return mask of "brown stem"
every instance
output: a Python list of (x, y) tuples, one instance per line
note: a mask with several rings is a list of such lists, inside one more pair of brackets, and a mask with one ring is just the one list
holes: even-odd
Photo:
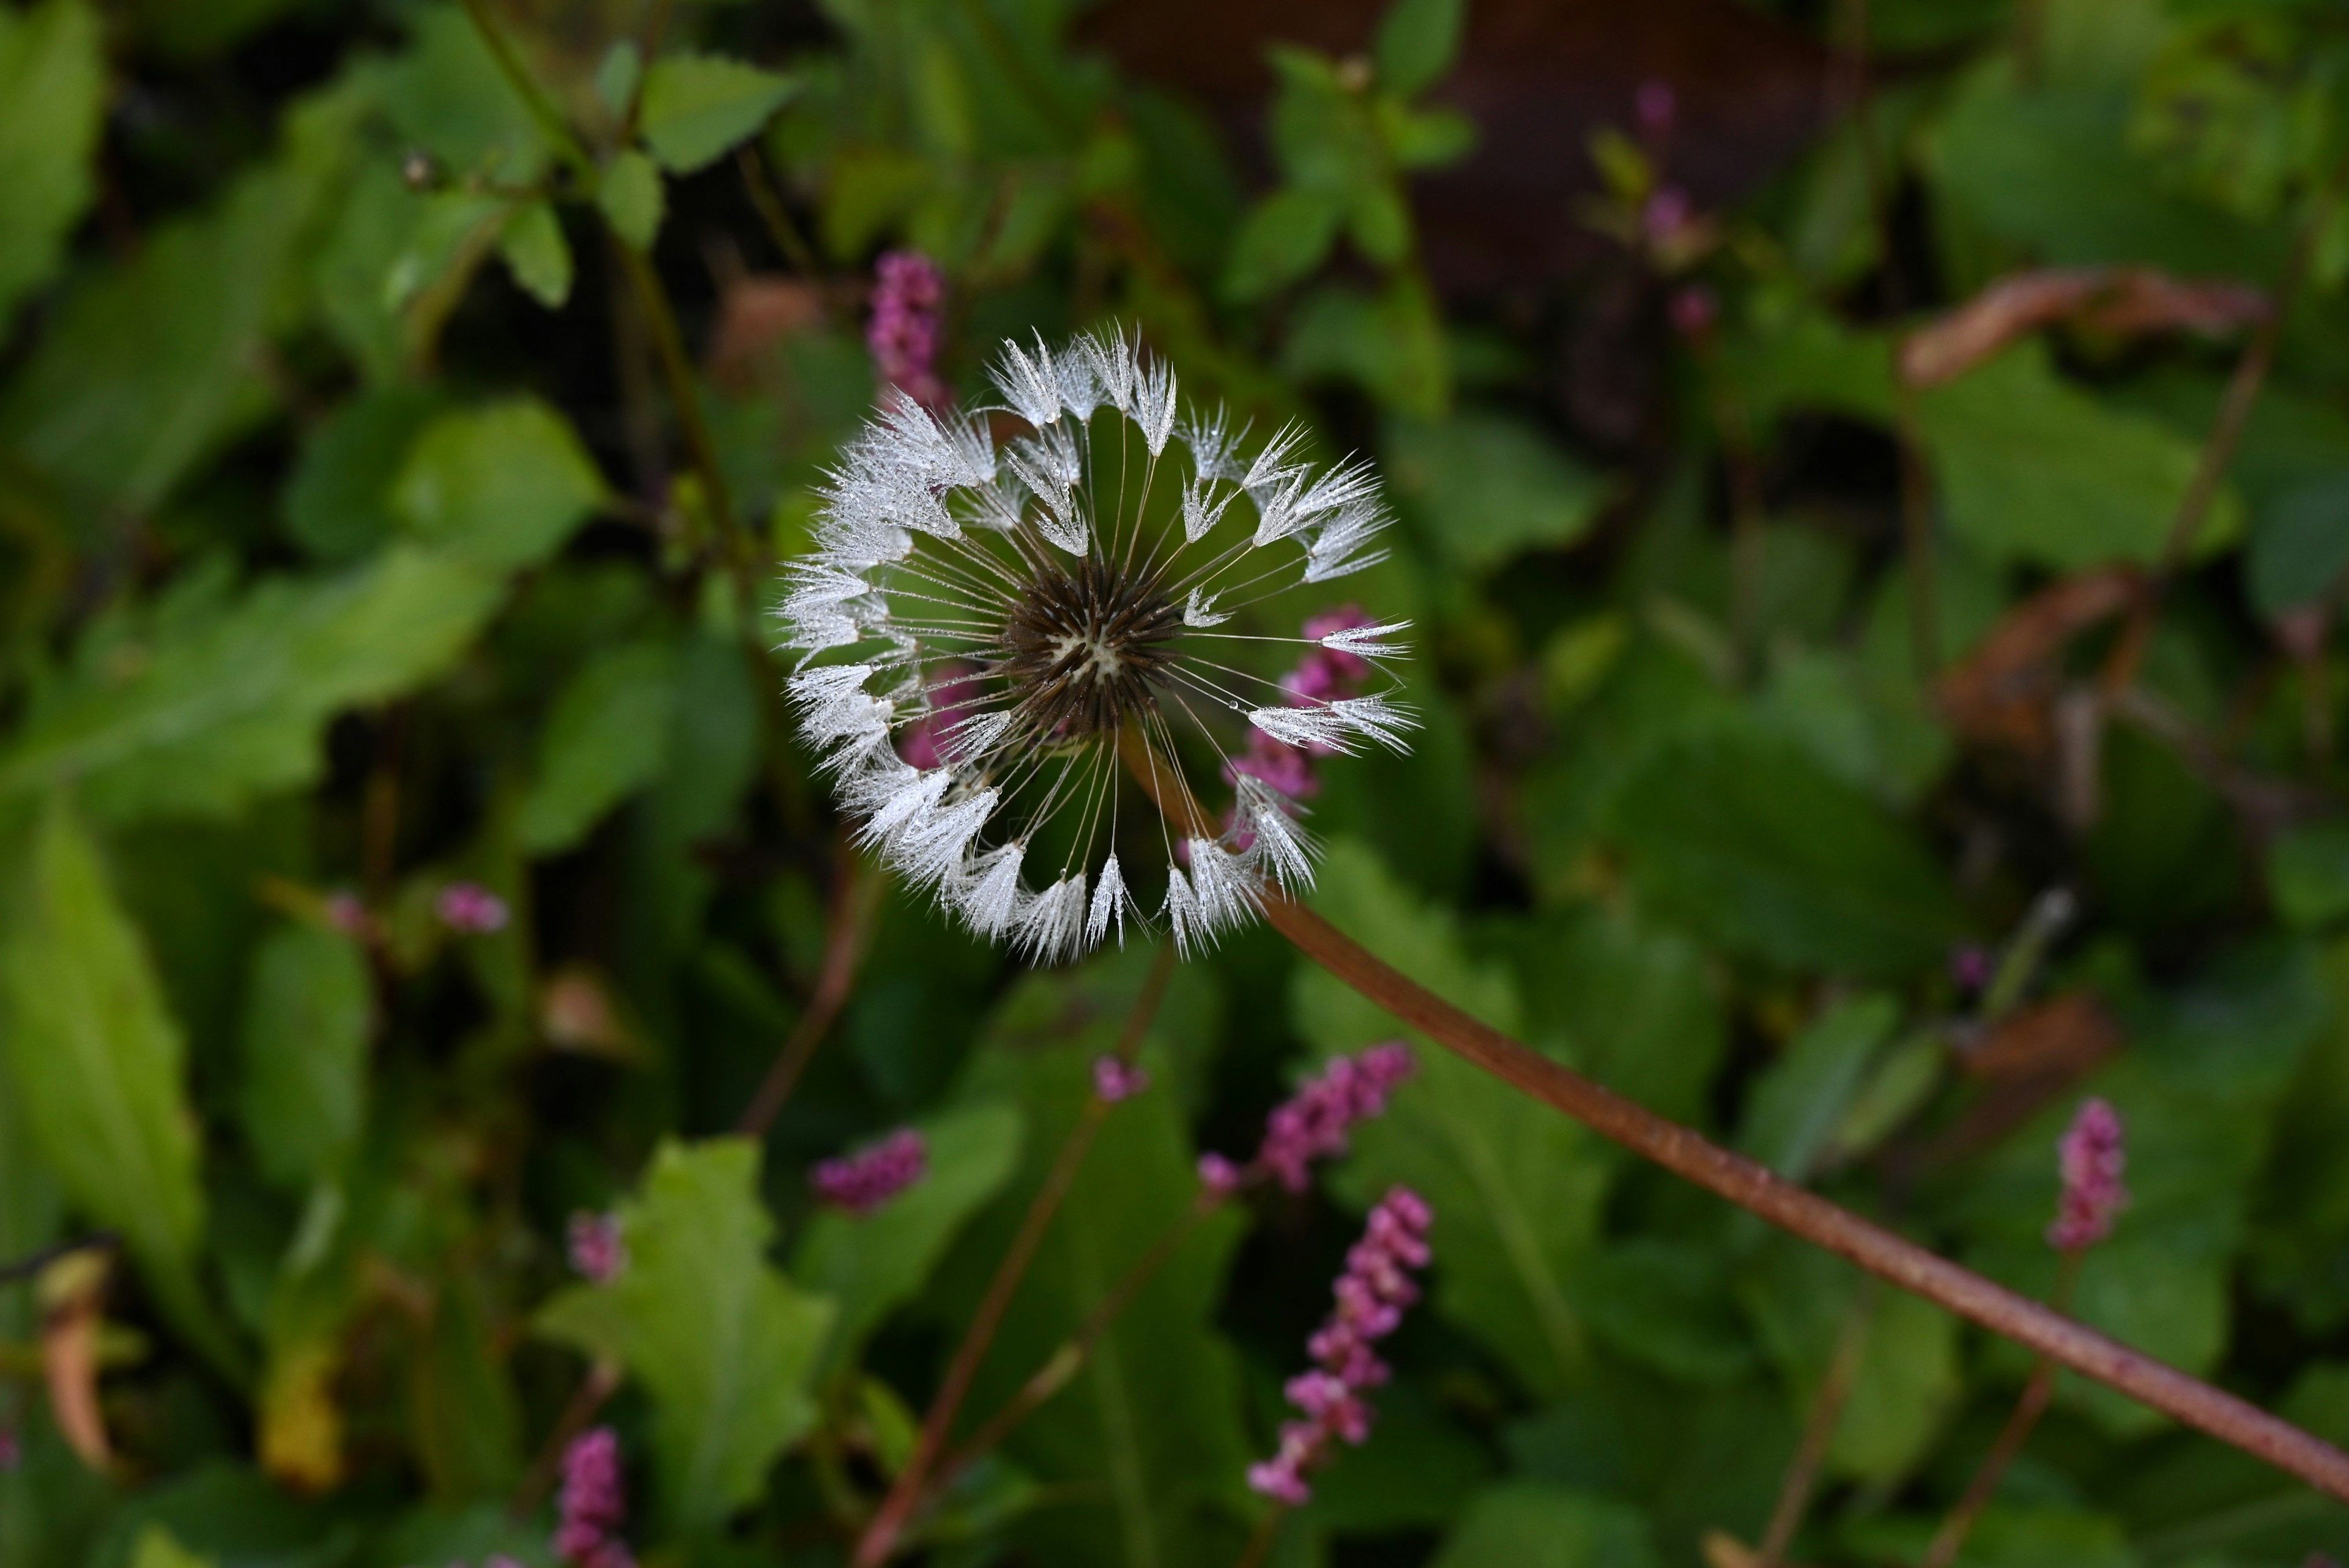
[[(1311, 910), (1268, 887), (1262, 895), (1266, 919), (1309, 957), (1369, 1000), (1458, 1056), (1581, 1122), (1602, 1137), (1911, 1293), (2349, 1501), (2349, 1454), (2230, 1395), (2120, 1344), (1835, 1204), (1523, 1045), (1401, 974)], [(1127, 767), (1179, 831), (1210, 836), (1216, 830), (1177, 777), (1155, 763), (1145, 742), (1129, 730), (1119, 741)]]
[(1258, 1568), (1268, 1556), (1289, 1511), (1288, 1505), (1276, 1501), (1259, 1522), (1235, 1564), (1235, 1568)]
[(843, 841), (839, 855), (824, 950), (817, 981), (810, 1001), (738, 1120), (737, 1131), (754, 1139), (763, 1137), (849, 998), (879, 906), (880, 877), (862, 872), (855, 852)]
[[(2054, 1390), (2056, 1368), (2044, 1354), (2039, 1357), (2017, 1403), (1958, 1504), (1941, 1522), (1919, 1568), (1949, 1568), (1978, 1518), (1992, 1499), (2001, 1481), (2048, 1405)], [(2062, 1272), (2054, 1300), (2058, 1311), (2068, 1304), (2076, 1280), (2080, 1253), (2068, 1250), (2063, 1255)]]
[[(877, 1568), (888, 1560), (926, 1490), (926, 1483), (988, 1347), (1054, 1217), (1068, 1195), (1111, 1106), (1099, 1094), (1089, 1095), (1044, 1180), (1030, 1204), (928, 1409), (913, 1450), (858, 1543), (852, 1568)], [(1130, 1063), (1171, 979), (1174, 950), (1164, 944), (1129, 1015), (1118, 1048), (1121, 1058)]]
[(995, 1414), (983, 1422), (971, 1437), (938, 1465), (932, 1492), (944, 1492), (979, 1459), (998, 1446), (1032, 1413), (1069, 1385), (1087, 1364), (1092, 1350), (1163, 1268), (1169, 1263), (1201, 1222), (1222, 1204), (1225, 1193), (1204, 1188), (1196, 1199), (1124, 1273), (1071, 1335)]
[(1819, 1471), (1861, 1368), (1878, 1289), (1876, 1280), (1864, 1281), (1848, 1308), (1825, 1376), (1812, 1403), (1802, 1438), (1782, 1484), (1782, 1489), (1755, 1560), (1755, 1568), (1777, 1568), (1807, 1511)]
[(2269, 313), (2257, 327), (2225, 390), (2220, 409), (2174, 515), (2155, 570), (2107, 660), (2102, 678), (2102, 690), (2109, 695), (2132, 684), (2158, 615), (2163, 587), (2185, 561), (2236, 452), (2273, 363), (2286, 320), (2304, 285), (2318, 247), (2349, 174), (2349, 158), (2344, 158), (2318, 191), (2286, 261)]
[(587, 1375), (565, 1407), (509, 1501), (508, 1517), (517, 1521), (525, 1520), (537, 1510), (554, 1486), (564, 1453), (620, 1386), (624, 1376), (618, 1364), (600, 1359), (592, 1363)]

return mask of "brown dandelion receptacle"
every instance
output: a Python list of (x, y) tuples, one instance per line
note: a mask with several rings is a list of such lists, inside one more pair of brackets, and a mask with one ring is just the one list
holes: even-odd
[(1017, 695), (1016, 722), (1030, 739), (1093, 739), (1113, 731), (1123, 719), (1138, 716), (1154, 703), (1153, 680), (1171, 662), (1183, 627), (1178, 608), (1164, 597), (1155, 579), (1101, 561), (1089, 559), (1072, 572), (1054, 569), (1038, 574), (1013, 607), (1002, 632), (1003, 655), (987, 669)]

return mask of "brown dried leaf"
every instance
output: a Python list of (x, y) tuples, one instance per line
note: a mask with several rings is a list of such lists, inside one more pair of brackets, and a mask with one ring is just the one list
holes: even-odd
[(1920, 389), (1947, 382), (1985, 361), (2025, 334), (2069, 319), (2090, 330), (2126, 336), (2176, 329), (2211, 333), (2235, 328), (2264, 318), (2270, 306), (2259, 290), (2233, 283), (2194, 283), (2144, 267), (2084, 267), (2025, 272), (1997, 280), (1964, 304), (1910, 333), (1899, 348), (1898, 370), (1907, 385)]
[(780, 343), (821, 325), (825, 312), (820, 289), (804, 280), (764, 274), (746, 274), (725, 284), (711, 337), (708, 358), (712, 379), (730, 392), (744, 393), (759, 385), (761, 365)]
[(92, 1469), (104, 1473), (111, 1469), (112, 1457), (98, 1394), (104, 1294), (113, 1258), (109, 1250), (94, 1249), (72, 1252), (49, 1264), (37, 1278), (36, 1293), (42, 1308), (41, 1344), (42, 1363), (55, 1424), (77, 1455)]
[(2074, 636), (2127, 609), (2141, 590), (2142, 574), (2133, 568), (2114, 566), (2096, 569), (2057, 582), (2010, 611), (1966, 662), (1943, 674), (1936, 692), (1942, 713), (1961, 733), (1973, 740), (2006, 744), (2037, 759), (2048, 755), (2054, 736), (2051, 708), (2062, 687), (2060, 656)]
[(2104, 1061), (2122, 1046), (2120, 1029), (2092, 994), (2075, 991), (2006, 1015), (1982, 1039), (1960, 1054), (1961, 1068), (1972, 1076), (1992, 1079), (2013, 1079), (2052, 1073), (2078, 1076)]
[(548, 1041), (558, 1048), (627, 1060), (636, 1055), (636, 1041), (601, 977), (586, 966), (574, 964), (550, 976), (541, 991), (539, 1004), (540, 1025)]

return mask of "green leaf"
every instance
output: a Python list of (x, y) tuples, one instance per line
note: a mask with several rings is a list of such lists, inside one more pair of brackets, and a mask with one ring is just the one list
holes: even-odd
[(1645, 1519), (1634, 1509), (1583, 1492), (1533, 1481), (1508, 1481), (1482, 1492), (1445, 1541), (1432, 1568), (1655, 1568), (1658, 1560)]
[[(1230, 1562), (1239, 1553), (1249, 1444), (1237, 1418), (1241, 1405), (1237, 1359), (1214, 1325), (1227, 1266), (1240, 1232), (1240, 1215), (1227, 1209), (1196, 1229), (1109, 1330), (1073, 1382), (1009, 1437), (1005, 1452), (1044, 1486), (1092, 1500), (1088, 1507), (1036, 1510), (1005, 1532), (1016, 1552), (1059, 1568)], [(1141, 1061), (1156, 1081), (1147, 1093), (1115, 1106), (1092, 1147), (974, 1383), (968, 1410), (993, 1411), (1053, 1355), (1116, 1281), (1185, 1215), (1198, 1192), (1192, 1148), (1184, 1131), (1180, 1090), (1205, 1044), (1211, 1009), (1171, 1005), (1209, 983), (1192, 964), (1178, 970), (1168, 1002), (1145, 1032)], [(1023, 980), (989, 1016), (960, 1093), (976, 1103), (1016, 1102), (1029, 1128), (1017, 1175), (954, 1249), (926, 1297), (954, 1342), (1091, 1093), (1092, 1062), (1113, 1046), (1146, 974), (1151, 953), (1136, 950)]]
[(2269, 616), (2322, 599), (2349, 567), (2349, 474), (2335, 473), (2297, 484), (2262, 508), (2251, 538), (2248, 562), (2251, 597), (2257, 608)]
[(459, 5), (433, 4), (409, 13), (413, 17), (413, 45), (382, 73), (382, 94), (386, 109), (406, 143), (428, 151), (454, 174), (490, 174), (511, 185), (534, 182), (547, 161), (546, 146), (528, 106), (500, 67), (474, 23)]
[(661, 175), (650, 158), (630, 150), (620, 153), (604, 171), (596, 194), (599, 208), (620, 240), (640, 251), (649, 251), (664, 217), (665, 199)]
[(889, 1313), (917, 1295), (947, 1248), (968, 1220), (999, 1192), (1017, 1164), (1020, 1146), (1021, 1116), (1011, 1105), (976, 1105), (917, 1124), (927, 1143), (927, 1165), (925, 1179), (875, 1213), (862, 1218), (833, 1210), (821, 1210), (800, 1238), (792, 1255), (792, 1274), (805, 1287), (832, 1296), (838, 1308), (814, 1376), (821, 1384), (854, 1362), (865, 1338)]
[(281, 1186), (300, 1189), (334, 1175), (357, 1141), (364, 1118), (372, 989), (365, 958), (349, 938), (317, 926), (288, 924), (271, 931), (254, 950), (247, 989), (243, 1035), (243, 1072), (239, 1106), (247, 1139), (264, 1172)]
[(389, 508), (389, 490), (411, 445), (429, 420), (442, 410), (445, 400), (432, 388), (405, 382), (369, 387), (336, 409), (310, 435), (283, 493), (287, 533), (312, 556), (326, 563), (346, 563), (370, 553), (392, 534), (397, 524)]
[(1341, 199), (1327, 191), (1290, 186), (1265, 199), (1250, 210), (1233, 238), (1222, 281), (1226, 297), (1243, 302), (1259, 298), (1312, 272), (1327, 257), (1347, 208)]
[[(7, 1052), (0, 1048), (0, 1257), (16, 1258), (28, 1256), (56, 1241), (62, 1220), (61, 1199), (55, 1177), (41, 1160), (26, 1119), (22, 1092), (13, 1084)], [(0, 1293), (0, 1336), (22, 1342), (31, 1340), (37, 1332), (36, 1308), (28, 1293)], [(0, 1525), (0, 1549), (8, 1545), (11, 1539), (5, 1525)]]
[(1898, 1001), (1881, 994), (1864, 994), (1838, 1001), (1811, 1022), (1755, 1084), (1739, 1138), (1739, 1148), (1785, 1179), (1799, 1182), (1807, 1179), (1863, 1083), (1868, 1064), (1900, 1020)]
[[(1437, 1277), (1436, 1309), (1492, 1347), (1505, 1365), (1539, 1394), (1556, 1394), (1570, 1386), (1586, 1354), (1573, 1282), (1595, 1239), (1609, 1162), (1596, 1141), (1576, 1123), (1417, 1035), (1408, 1035), (1418, 1064), (1416, 1078), (1398, 1092), (1384, 1116), (1358, 1128), (1335, 1185), (1351, 1202), (1365, 1207), (1396, 1182), (1413, 1187), (1433, 1206), (1444, 1267)], [(1312, 901), (1315, 908), (1372, 952), (1488, 1023), (1511, 1032), (1518, 1027), (1519, 999), (1507, 971), (1469, 961), (1449, 913), (1411, 898), (1367, 848), (1341, 838), (1329, 846)], [(1302, 967), (1291, 984), (1291, 1008), (1299, 1031), (1320, 1055), (1351, 1051), (1405, 1033), (1388, 1014), (1319, 968)]]
[[(1992, 562), (2021, 562), (2069, 572), (2116, 560), (2151, 562), (2158, 556), (2198, 460), (2198, 445), (2151, 418), (2112, 409), (2055, 375), (2043, 343), (2026, 341), (1952, 381), (1920, 394), (1916, 416), (1952, 529)], [(2240, 535), (2244, 519), (2240, 501), (2230, 489), (2223, 491), (2199, 531), (2198, 548), (2212, 549)]]
[(674, 173), (688, 173), (705, 166), (751, 136), (799, 88), (796, 79), (720, 56), (687, 53), (656, 60), (645, 72), (639, 101), (638, 127), (643, 139), (661, 165)]
[(237, 1360), (195, 1280), (195, 1262), (204, 1220), (196, 1122), (185, 1094), (185, 1042), (170, 1012), (141, 938), (116, 899), (96, 846), (61, 799), (47, 807), (36, 829), (0, 961), (0, 1008), (5, 1008), (9, 1068), (31, 1135), (79, 1210), (121, 1234), (160, 1303), (183, 1333), (224, 1367)]
[(1701, 1248), (1652, 1239), (1633, 1239), (1609, 1245), (1585, 1265), (1578, 1288), (1594, 1332), (1626, 1358), (1684, 1384), (1736, 1384), (1753, 1370), (1755, 1356), (1728, 1297), (1723, 1258)]
[(802, 1292), (763, 1261), (774, 1227), (758, 1199), (760, 1150), (747, 1140), (727, 1138), (689, 1145), (666, 1141), (657, 1152), (640, 1194), (619, 1210), (631, 1257), (626, 1269), (611, 1284), (574, 1286), (549, 1303), (539, 1316), (540, 1330), (594, 1355), (616, 1357), (643, 1384), (655, 1404), (654, 1431), (664, 1498), (675, 1528), (694, 1535), (712, 1531), (761, 1491), (767, 1468), (784, 1447), (812, 1426), (816, 1413), (808, 1381), (834, 1313), (829, 1300)]
[(35, 711), (0, 758), (0, 800), (73, 783), (93, 815), (114, 822), (172, 814), (229, 813), (258, 794), (305, 784), (320, 773), (319, 738), (326, 722), (344, 707), (392, 696), (437, 674), (470, 640), (502, 596), (502, 582), (469, 562), (410, 548), (389, 551), (361, 570), (327, 578), (273, 578), (223, 608), (152, 628), (148, 637), (86, 654), (81, 665)]
[(1393, 492), (1423, 536), (1461, 569), (1475, 574), (1491, 570), (1528, 548), (1565, 548), (1583, 537), (1615, 489), (1610, 482), (1579, 462), (1534, 428), (1509, 416), (1487, 410), (1460, 410), (1448, 420), (1434, 421), (1397, 415), (1383, 427), (1387, 474)]
[(607, 493), (601, 475), (566, 420), (536, 398), (523, 397), (440, 416), (419, 438), (392, 488), (392, 507), (412, 534), (492, 566), (509, 568), (537, 563), (557, 551), (571, 533), (603, 504)]
[(89, 164), (101, 124), (106, 75), (99, 16), (85, 0), (47, 0), (27, 10), (0, 9), (0, 331), (5, 330), (26, 292), (49, 278), (61, 260), (65, 240), (96, 192)]
[(2349, 824), (2327, 820), (2293, 828), (2279, 836), (2268, 851), (2268, 877), (2276, 911), (2287, 923), (2304, 928), (2322, 927), (2349, 913)]
[(1944, 875), (1903, 826), (1886, 817), (1871, 800), (1818, 769), (1804, 753), (1774, 738), (1737, 729), (1686, 735), (1655, 752), (1623, 785), (1615, 804), (1615, 831), (1640, 886), (1663, 908), (1732, 949), (1792, 969), (1867, 977), (1899, 977), (1937, 963), (1961, 929), (1960, 914)]
[(570, 296), (574, 272), (572, 254), (552, 202), (543, 197), (517, 207), (507, 220), (499, 240), (500, 252), (517, 285), (548, 309), (559, 309)]
[(647, 641), (616, 648), (593, 661), (563, 691), (549, 716), (533, 783), (521, 805), (516, 824), (517, 840), (531, 854), (549, 855), (573, 847), (612, 807), (657, 776), (664, 760), (677, 694), (674, 649), (667, 643)]
[(141, 1532), (137, 1541), (130, 1562), (130, 1568), (215, 1568), (215, 1559), (188, 1551), (169, 1530), (160, 1525), (150, 1524)]
[(1452, 379), (1450, 354), (1440, 313), (1432, 296), (1408, 274), (1399, 274), (1374, 296), (1347, 286), (1319, 287), (1301, 301), (1279, 364), (1284, 374), (1296, 379), (1342, 378), (1356, 381), (1390, 410), (1432, 421), (1443, 419), (1451, 408)]
[(1379, 85), (1395, 94), (1409, 98), (1429, 88), (1449, 71), (1458, 54), (1466, 7), (1463, 0), (1395, 0), (1380, 25), (1372, 52)]

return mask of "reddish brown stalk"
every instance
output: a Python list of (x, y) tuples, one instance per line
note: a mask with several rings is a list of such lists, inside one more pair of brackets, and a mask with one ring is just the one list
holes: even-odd
[[(999, 1267), (926, 1413), (913, 1450), (858, 1543), (853, 1568), (876, 1568), (889, 1559), (925, 1493), (926, 1482), (988, 1347), (1054, 1217), (1070, 1191), (1111, 1106), (1098, 1093), (1086, 1100)], [(1131, 1064), (1171, 980), (1174, 955), (1172, 944), (1163, 946), (1127, 1019), (1117, 1050), (1120, 1060)]]
[[(2230, 1395), (2118, 1343), (1918, 1245), (1630, 1101), (1515, 1041), (1401, 974), (1311, 910), (1268, 888), (1263, 896), (1267, 920), (1309, 957), (1391, 1014), (1460, 1057), (1576, 1119), (1619, 1145), (1909, 1292), (2349, 1501), (2349, 1454)], [(1129, 732), (1120, 742), (1129, 770), (1185, 833), (1212, 835), (1216, 829), (1167, 768), (1153, 764), (1145, 743)]]
[(553, 1487), (564, 1452), (622, 1384), (623, 1370), (616, 1363), (599, 1359), (592, 1363), (587, 1375), (560, 1417), (508, 1504), (508, 1517), (519, 1522), (536, 1511)]
[(737, 1131), (753, 1138), (763, 1137), (850, 996), (879, 904), (880, 877), (864, 870), (851, 846), (842, 844), (827, 929), (826, 944), (813, 994), (740, 1118)]
[(1821, 1468), (1861, 1367), (1878, 1288), (1875, 1280), (1863, 1281), (1847, 1313), (1827, 1370), (1814, 1398), (1802, 1438), (1783, 1482), (1781, 1492), (1756, 1556), (1754, 1568), (1778, 1568), (1808, 1508)]
[[(1949, 1568), (1978, 1518), (1987, 1506), (2051, 1399), (2057, 1370), (2045, 1355), (2040, 1355), (2017, 1403), (1961, 1500), (1938, 1530), (1919, 1568)], [(2068, 1250), (2063, 1256), (2062, 1272), (2053, 1303), (2059, 1311), (2068, 1304), (2076, 1281), (2080, 1253)]]
[(1289, 1511), (1288, 1504), (1275, 1502), (1255, 1530), (1236, 1563), (1235, 1568), (1259, 1568), (1268, 1556)]

